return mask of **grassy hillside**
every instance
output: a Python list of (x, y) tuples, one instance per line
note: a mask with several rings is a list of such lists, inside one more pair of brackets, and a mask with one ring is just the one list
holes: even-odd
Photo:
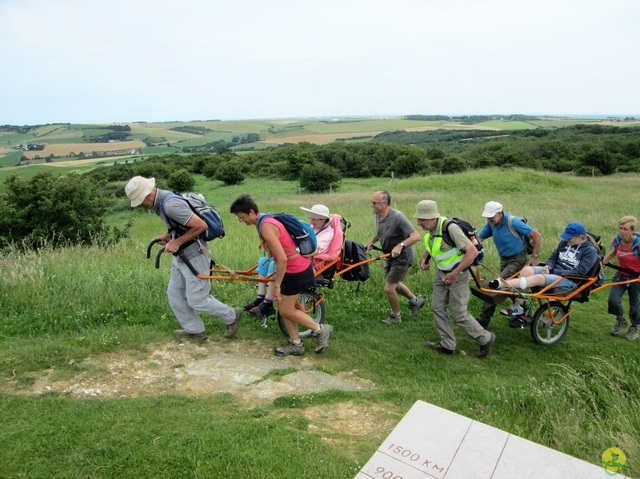
[[(163, 257), (159, 271), (144, 257), (147, 242), (165, 229), (158, 218), (142, 210), (128, 208), (123, 198), (121, 211), (108, 220), (115, 225), (133, 220), (132, 238), (110, 249), (78, 248), (24, 255), (12, 251), (1, 258), (0, 287), (0, 403), (3, 413), (1, 463), (7, 477), (121, 477), (338, 478), (353, 477), (411, 405), (420, 399), (594, 463), (608, 447), (621, 447), (634, 462), (627, 474), (640, 477), (640, 420), (638, 343), (609, 335), (613, 321), (606, 311), (607, 291), (595, 294), (588, 303), (575, 304), (566, 338), (553, 348), (535, 345), (527, 329), (513, 329), (497, 314), (489, 328), (498, 335), (493, 354), (485, 362), (474, 357), (478, 346), (456, 327), (458, 354), (447, 358), (424, 348), (424, 342), (438, 338), (428, 305), (414, 319), (403, 302), (403, 324), (392, 327), (380, 323), (389, 312), (382, 290), (382, 263), (372, 264), (372, 276), (355, 296), (355, 284), (341, 281), (325, 292), (329, 321), (336, 331), (326, 355), (307, 354), (294, 363), (305, 368), (355, 377), (372, 386), (356, 391), (280, 397), (274, 401), (250, 405), (232, 394), (183, 394), (171, 389), (172, 378), (184, 368), (184, 363), (167, 370), (156, 368), (155, 374), (165, 375), (168, 389), (157, 395), (150, 385), (138, 395), (116, 394), (105, 369), (107, 359), (115, 364), (130, 356), (139, 362), (126, 373), (132, 382), (144, 380), (139, 371), (152, 354), (174, 343), (170, 333), (177, 326), (164, 296), (170, 260)], [(435, 199), (443, 215), (462, 217), (480, 227), (482, 207), (487, 200), (500, 200), (509, 212), (527, 217), (543, 234), (543, 258), (552, 251), (565, 224), (578, 220), (606, 239), (615, 234), (617, 218), (633, 212), (640, 199), (636, 176), (616, 175), (599, 178), (580, 178), (533, 171), (489, 169), (465, 174), (422, 177), (392, 181), (387, 179), (345, 180), (338, 194), (298, 195), (295, 183), (253, 180), (229, 188), (200, 177), (196, 187), (221, 210), (228, 236), (213, 244), (215, 256), (228, 267), (241, 268), (253, 265), (259, 255), (255, 230), (238, 222), (227, 210), (236, 195), (251, 192), (263, 211), (284, 211), (301, 214), (299, 207), (322, 203), (352, 222), (348, 237), (364, 243), (373, 235), (374, 220), (369, 203), (372, 192), (385, 187), (391, 191), (393, 205), (412, 219), (418, 200)], [(188, 355), (186, 362), (219, 352), (267, 358), (283, 338), (277, 327), (261, 328), (259, 322), (244, 320), (237, 340), (224, 342), (220, 325), (214, 318), (204, 317), (211, 339)], [(238, 306), (255, 296), (254, 286), (241, 282), (215, 282), (216, 297)], [(433, 273), (412, 268), (405, 282), (417, 293), (430, 298)], [(79, 377), (86, 378), (79, 390), (56, 391), (55, 384)], [(499, 260), (491, 242), (487, 242), (487, 265), (494, 270)], [(91, 378), (105, 379), (97, 394)], [(482, 304), (474, 298), (469, 307), (477, 314)], [(289, 363), (283, 362), (282, 376), (291, 372)]]

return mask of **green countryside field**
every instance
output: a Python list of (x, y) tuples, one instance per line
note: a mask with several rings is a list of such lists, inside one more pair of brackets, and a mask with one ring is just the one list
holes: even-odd
[[(614, 124), (622, 126), (638, 125), (637, 121), (623, 121), (619, 119), (543, 117), (529, 118), (525, 121), (501, 118), (470, 122), (447, 120), (432, 121), (407, 119), (407, 117), (385, 118), (288, 119), (272, 120), (168, 122), (152, 123), (135, 122), (114, 124), (131, 128), (126, 141), (110, 141), (94, 142), (96, 138), (109, 133), (112, 125), (54, 124), (29, 128), (27, 133), (0, 128), (0, 166), (16, 166), (22, 156), (31, 164), (44, 163), (49, 157), (49, 165), (61, 162), (95, 157), (99, 162), (111, 158), (124, 158), (132, 156), (163, 154), (182, 152), (184, 147), (196, 147), (218, 141), (231, 142), (233, 138), (253, 135), (250, 142), (233, 147), (234, 152), (261, 149), (285, 143), (298, 143), (304, 141), (323, 145), (335, 141), (369, 141), (376, 135), (386, 131), (399, 130), (414, 131), (463, 129), (502, 130), (508, 131), (541, 128), (557, 128), (578, 124)], [(29, 144), (44, 144), (43, 150), (18, 151), (16, 147)]]
[[(281, 368), (261, 380), (279, 382), (300, 368), (358, 381), (360, 389), (295, 395), (283, 393), (274, 400), (251, 400), (238, 394), (203, 390), (204, 379), (185, 389), (180, 381), (191, 364), (219, 354), (273, 360), (272, 350), (285, 339), (277, 325), (262, 329), (260, 322), (245, 317), (236, 340), (223, 340), (221, 323), (205, 315), (209, 339), (201, 344), (181, 344), (171, 336), (177, 325), (165, 298), (170, 259), (163, 256), (158, 270), (144, 255), (149, 240), (165, 230), (159, 218), (140, 209), (130, 209), (123, 194), (107, 222), (120, 226), (132, 221), (130, 237), (112, 246), (83, 246), (27, 252), (11, 248), (0, 257), (0, 407), (4, 416), (0, 436), (0, 477), (63, 478), (215, 477), (219, 478), (352, 479), (415, 401), (420, 399), (595, 464), (609, 447), (621, 447), (631, 462), (627, 475), (640, 478), (640, 366), (639, 343), (608, 334), (614, 320), (607, 312), (607, 290), (595, 293), (588, 302), (573, 305), (568, 332), (560, 343), (548, 348), (534, 343), (528, 329), (512, 329), (498, 313), (488, 328), (498, 336), (492, 355), (485, 360), (476, 359), (477, 345), (457, 327), (458, 350), (454, 356), (442, 356), (423, 347), (426, 342), (438, 339), (428, 301), (417, 317), (409, 316), (406, 302), (402, 303), (403, 324), (388, 326), (381, 322), (388, 314), (381, 262), (371, 264), (372, 276), (356, 293), (356, 284), (339, 279), (333, 289), (326, 289), (327, 320), (336, 330), (326, 354), (284, 359)], [(542, 257), (549, 256), (567, 222), (581, 221), (608, 244), (622, 215), (636, 214), (640, 199), (637, 174), (627, 173), (590, 178), (518, 168), (489, 168), (462, 173), (401, 178), (344, 178), (337, 193), (300, 194), (297, 182), (251, 177), (232, 187), (197, 174), (195, 187), (217, 206), (225, 221), (226, 237), (212, 243), (214, 254), (225, 266), (244, 269), (254, 264), (259, 254), (255, 230), (235, 220), (228, 207), (239, 194), (252, 193), (263, 211), (301, 213), (299, 207), (322, 203), (351, 222), (347, 237), (363, 243), (372, 237), (375, 225), (369, 202), (374, 190), (390, 189), (393, 205), (412, 220), (418, 200), (435, 199), (442, 215), (461, 217), (481, 227), (484, 202), (500, 200), (509, 212), (526, 217), (543, 235)], [(245, 282), (214, 281), (212, 288), (218, 299), (238, 307), (255, 296), (255, 287)], [(412, 267), (406, 281), (413, 291), (430, 299), (433, 274)], [(497, 270), (498, 257), (491, 241), (486, 242), (486, 266)], [(43, 168), (64, 172), (70, 167), (22, 166), (20, 172)], [(477, 315), (482, 303), (473, 297), (469, 310)], [(113, 185), (121, 192), (125, 181)], [(417, 257), (425, 251), (418, 243)]]

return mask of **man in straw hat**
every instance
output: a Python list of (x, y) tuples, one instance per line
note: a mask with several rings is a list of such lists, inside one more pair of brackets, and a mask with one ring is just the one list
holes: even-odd
[(452, 222), (448, 224), (448, 233), (453, 245), (448, 244), (443, 238), (443, 228), (447, 218), (439, 216), (436, 201), (424, 200), (417, 204), (415, 217), (419, 226), (426, 232), (424, 243), (426, 251), (420, 263), (420, 268), (427, 271), (430, 267), (430, 259), (434, 260), (435, 266), (432, 300), (431, 304), (436, 328), (441, 338), (440, 342), (427, 342), (426, 347), (446, 355), (453, 355), (457, 344), (456, 339), (447, 310), (449, 306), (453, 320), (472, 338), (480, 345), (479, 358), (486, 358), (490, 353), (496, 335), (485, 330), (467, 310), (470, 297), (469, 282), (470, 274), (468, 269), (478, 254), (477, 250), (458, 225)]
[(164, 198), (172, 192), (156, 188), (154, 178), (145, 178), (141, 176), (134, 176), (125, 187), (125, 192), (133, 207), (142, 207), (155, 212), (165, 223), (169, 231), (155, 238), (165, 248), (165, 252), (174, 254), (167, 292), (169, 303), (182, 329), (174, 330), (174, 336), (186, 339), (206, 339), (205, 324), (195, 311), (204, 312), (215, 316), (227, 326), (223, 337), (231, 338), (236, 335), (243, 312), (241, 308), (233, 308), (221, 302), (210, 294), (211, 281), (203, 280), (194, 275), (185, 262), (186, 259), (200, 274), (208, 275), (210, 271), (210, 260), (200, 248), (208, 249), (206, 242), (196, 240), (207, 228), (206, 222), (193, 212), (185, 200), (175, 197)]
[(424, 298), (414, 295), (408, 287), (402, 282), (414, 260), (414, 252), (413, 245), (420, 241), (420, 236), (411, 223), (402, 213), (390, 206), (391, 198), (390, 193), (384, 189), (374, 194), (371, 201), (371, 206), (376, 218), (376, 234), (366, 245), (366, 251), (370, 251), (376, 242), (380, 241), (383, 252), (390, 254), (385, 264), (385, 284), (384, 291), (391, 307), (391, 314), (381, 322), (389, 325), (401, 323), (400, 302), (398, 294), (409, 299), (410, 314), (416, 317), (425, 302)]

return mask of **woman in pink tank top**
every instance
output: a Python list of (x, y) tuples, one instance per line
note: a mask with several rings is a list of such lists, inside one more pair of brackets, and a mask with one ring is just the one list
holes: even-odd
[(315, 352), (319, 354), (324, 353), (328, 345), (332, 333), (333, 327), (327, 324), (318, 324), (308, 315), (296, 307), (296, 301), (300, 293), (308, 290), (313, 287), (315, 283), (313, 270), (310, 260), (297, 253), (294, 241), (280, 222), (260, 212), (256, 203), (249, 195), (240, 195), (231, 205), (230, 212), (236, 215), (237, 219), (247, 225), (256, 226), (263, 246), (276, 263), (276, 272), (274, 282), (273, 300), (278, 303), (278, 309), (285, 322), (289, 336), (289, 342), (284, 346), (275, 348), (274, 353), (279, 356), (295, 355), (300, 356), (304, 354), (305, 349), (299, 335), (299, 325), (311, 330), (316, 342)]

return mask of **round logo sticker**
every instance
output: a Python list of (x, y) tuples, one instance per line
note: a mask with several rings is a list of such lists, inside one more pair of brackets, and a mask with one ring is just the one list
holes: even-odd
[(601, 462), (605, 469), (608, 475), (617, 475), (620, 471), (625, 469), (626, 463), (626, 457), (625, 452), (615, 446), (604, 451), (602, 455), (602, 460)]

